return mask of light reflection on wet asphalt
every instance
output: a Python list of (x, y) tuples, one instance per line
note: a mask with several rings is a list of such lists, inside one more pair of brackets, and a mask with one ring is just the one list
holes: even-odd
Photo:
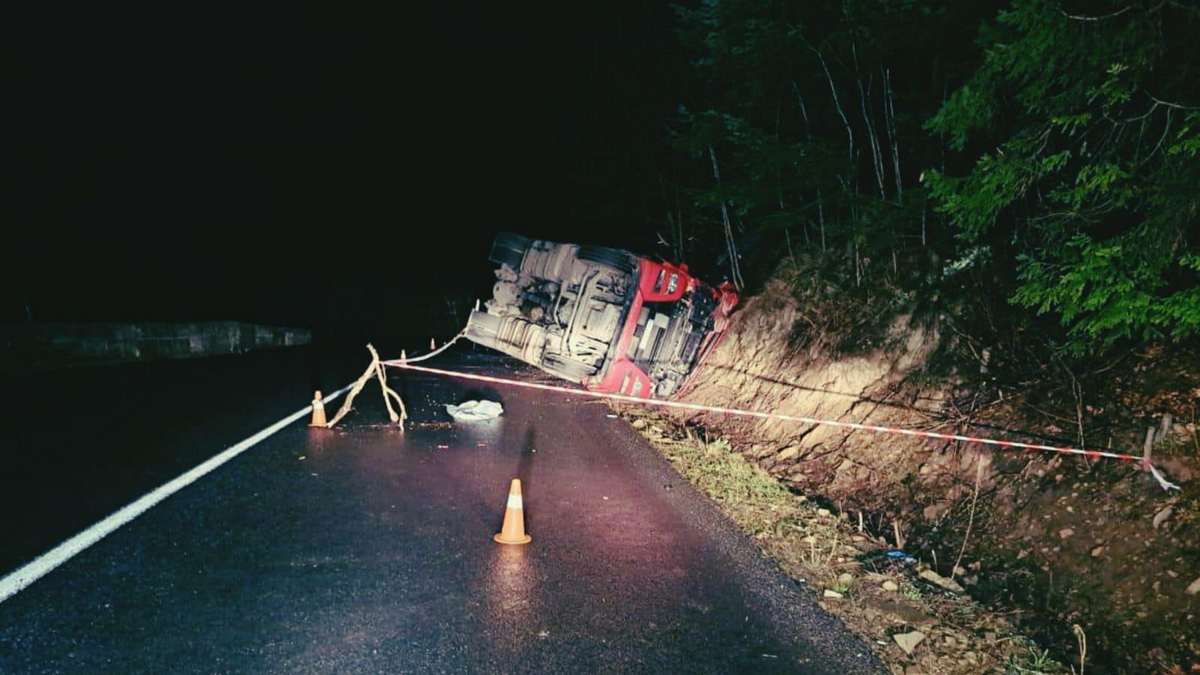
[[(878, 672), (880, 666), (794, 583), (786, 579), (622, 421), (606, 417), (607, 408), (560, 394), (465, 386), (457, 382), (392, 373), (392, 381), (409, 404), (413, 423), (405, 435), (388, 427), (377, 390), (366, 388), (346, 426), (333, 432), (293, 426), (133, 522), (0, 607), (0, 672), (254, 672), (542, 672), (575, 671), (712, 672)], [(498, 546), (490, 538), (500, 527), (509, 479), (522, 478), (530, 546)], [(496, 421), (451, 424), (441, 405), (483, 396), (504, 403), (506, 413)], [(214, 453), (237, 422), (236, 405), (219, 415), (221, 431), (180, 423), (188, 437), (209, 435)], [(147, 455), (169, 447), (167, 428), (135, 438)], [(516, 373), (491, 360), (464, 365), (502, 374)], [(288, 367), (258, 358), (255, 369), (284, 372)], [(281, 375), (281, 387), (304, 388)], [(247, 399), (265, 397), (251, 387)]]

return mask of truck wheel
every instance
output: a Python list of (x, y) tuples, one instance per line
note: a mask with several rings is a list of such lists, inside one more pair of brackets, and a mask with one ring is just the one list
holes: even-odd
[(580, 260), (606, 265), (626, 273), (631, 273), (636, 269), (635, 257), (623, 250), (604, 247), (590, 246), (581, 246), (578, 251), (577, 256)]
[(498, 234), (494, 240), (489, 259), (492, 263), (505, 264), (516, 270), (520, 269), (525, 253), (532, 241), (526, 237), (512, 233), (503, 232)]

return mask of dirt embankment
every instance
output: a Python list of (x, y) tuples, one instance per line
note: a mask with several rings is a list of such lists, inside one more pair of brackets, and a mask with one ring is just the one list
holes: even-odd
[(1200, 444), (1193, 415), (1200, 395), (1200, 370), (1142, 353), (1104, 373), (1105, 391), (1068, 402), (1038, 398), (1032, 391), (972, 388), (955, 375), (933, 377), (926, 366), (947, 339), (936, 320), (917, 323), (908, 316), (882, 317), (875, 348), (830, 358), (819, 342), (796, 337), (818, 327), (786, 282), (778, 279), (742, 308), (729, 332), (683, 399), (691, 402), (777, 412), (789, 415), (1077, 446), (1076, 433), (1092, 444), (1087, 428), (1102, 428), (1111, 448), (1140, 453), (1145, 425), (1130, 414), (1174, 413), (1157, 435), (1154, 458), (1183, 489), (1169, 494), (1133, 463), (994, 449), (990, 447), (760, 419), (676, 413), (671, 420), (681, 428), (703, 429), (707, 439), (724, 438), (733, 449), (796, 493), (823, 501), (835, 515), (861, 527), (866, 539), (905, 550), (933, 571), (961, 584), (972, 596), (1007, 614), (1064, 663), (1078, 663), (1081, 628), (1088, 642), (1088, 672), (1200, 672), (1200, 517)]

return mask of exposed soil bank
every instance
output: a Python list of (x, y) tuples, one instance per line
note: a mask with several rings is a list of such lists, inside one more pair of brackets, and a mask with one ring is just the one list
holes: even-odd
[(727, 440), (705, 440), (703, 432), (678, 426), (661, 414), (636, 406), (617, 407), (675, 466), (679, 472), (708, 494), (782, 569), (810, 590), (824, 609), (842, 620), (847, 628), (864, 638), (891, 673), (899, 675), (1007, 672), (1065, 673), (1069, 671), (1026, 637), (1001, 613), (990, 611), (963, 594), (962, 587), (910, 558), (890, 556), (887, 541), (870, 535), (847, 518), (795, 492), (742, 456), (731, 452)]
[(1147, 421), (1157, 425), (1161, 412), (1173, 415), (1155, 434), (1154, 459), (1183, 490), (1167, 493), (1144, 471), (1129, 463), (1013, 451), (770, 420), (675, 412), (670, 420), (680, 428), (704, 429), (799, 494), (824, 500), (831, 511), (856, 524), (861, 514), (865, 538), (902, 548), (994, 609), (1005, 612), (1064, 663), (1079, 663), (1077, 624), (1087, 636), (1087, 672), (1185, 672), (1200, 667), (1200, 550), (1197, 533), (1200, 493), (1200, 445), (1193, 416), (1200, 393), (1200, 365), (1185, 355), (1137, 354), (1103, 370), (1104, 388), (1088, 380), (1089, 392), (1064, 400), (1039, 395), (1035, 387), (1013, 390), (968, 384), (953, 371), (935, 377), (929, 363), (958, 337), (945, 335), (936, 318), (920, 322), (908, 316), (878, 317), (880, 329), (870, 349), (835, 355), (823, 347), (848, 336), (812, 336), (824, 325), (808, 316), (787, 282), (777, 279), (742, 308), (729, 332), (683, 400), (817, 418), (1044, 442), (1055, 445), (1102, 444), (1140, 455)]

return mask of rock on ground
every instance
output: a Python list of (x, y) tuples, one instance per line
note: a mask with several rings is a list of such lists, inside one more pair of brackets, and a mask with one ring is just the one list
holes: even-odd
[(918, 644), (926, 638), (925, 634), (919, 631), (912, 631), (914, 632), (902, 633), (893, 635), (894, 640), (906, 654), (911, 655)]

